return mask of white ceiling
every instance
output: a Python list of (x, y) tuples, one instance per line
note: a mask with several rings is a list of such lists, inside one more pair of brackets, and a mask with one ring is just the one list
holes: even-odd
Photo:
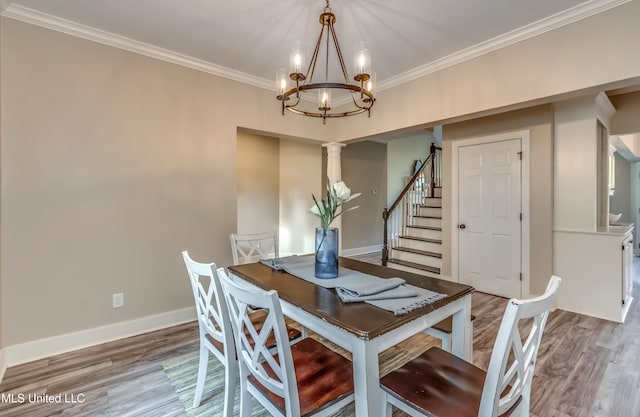
[[(324, 0), (35, 0), (0, 0), (6, 16), (158, 57), (270, 89), (277, 69), (288, 65), (289, 50), (295, 40), (301, 40), (309, 54), (320, 32), (318, 17), (325, 5)], [(608, 9), (628, 0), (448, 0), (332, 0), (330, 5), (337, 18), (336, 31), (350, 72), (353, 46), (363, 39), (369, 44), (380, 90), (461, 61)]]

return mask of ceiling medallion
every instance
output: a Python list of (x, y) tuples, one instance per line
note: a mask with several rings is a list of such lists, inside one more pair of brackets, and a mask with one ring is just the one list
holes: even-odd
[[(351, 116), (366, 112), (370, 115), (370, 110), (374, 103), (375, 75), (371, 70), (371, 59), (369, 50), (364, 42), (360, 42), (355, 49), (353, 70), (356, 75), (352, 78), (356, 83), (350, 83), (343, 57), (334, 28), (336, 17), (331, 11), (328, 0), (326, 0), (326, 5), (319, 19), (322, 28), (314, 49), (309, 65), (304, 73), (305, 59), (304, 51), (298, 41), (291, 52), (288, 72), (283, 68), (277, 72), (276, 79), (278, 93), (277, 98), (282, 104), (282, 115), (286, 110), (301, 115), (322, 118), (324, 124), (328, 118)], [(330, 73), (329, 68), (330, 54), (334, 53), (339, 65), (339, 72), (335, 75)], [(324, 80), (320, 82), (314, 82), (314, 77), (319, 56), (321, 55), (319, 72), (324, 71)], [(309, 97), (314, 93), (318, 94), (315, 106), (309, 104), (315, 101)], [(329, 82), (330, 74), (341, 79), (336, 82)], [(332, 99), (339, 104), (336, 109), (332, 108)], [(294, 88), (289, 88), (289, 82), (295, 83)], [(329, 49), (332, 42), (334, 49)]]

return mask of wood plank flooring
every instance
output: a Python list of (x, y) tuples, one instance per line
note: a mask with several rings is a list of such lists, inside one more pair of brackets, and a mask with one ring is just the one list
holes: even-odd
[[(59, 416), (186, 416), (185, 412), (161, 366), (162, 360), (198, 350), (198, 325), (194, 322), (59, 355), (9, 368), (0, 384), (0, 416), (27, 416), (32, 417)], [(640, 417), (640, 258), (634, 258), (634, 302), (630, 310), (627, 322), (623, 325), (563, 311), (553, 311), (549, 318), (540, 350), (532, 390), (531, 417)], [(474, 363), (486, 369), (506, 301), (502, 298), (475, 292), (472, 309), (477, 318), (474, 322)], [(379, 253), (355, 257), (361, 260), (379, 263)], [(29, 401), (29, 394), (40, 396), (36, 402)], [(67, 401), (57, 402), (56, 395), (66, 396)], [(422, 344), (415, 349), (421, 351)]]

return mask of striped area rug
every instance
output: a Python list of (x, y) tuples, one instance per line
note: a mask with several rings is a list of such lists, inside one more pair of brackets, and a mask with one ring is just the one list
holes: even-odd
[[(202, 400), (199, 407), (193, 409), (193, 400), (198, 370), (198, 350), (192, 353), (186, 354), (164, 361), (162, 365), (168, 378), (173, 386), (189, 417), (221, 416), (223, 411), (224, 367), (211, 354)], [(384, 375), (417, 356), (430, 347), (439, 344), (438, 340), (427, 335), (419, 334), (381, 353), (379, 357), (381, 374)], [(271, 415), (254, 399), (251, 417), (267, 417)], [(354, 417), (353, 403), (335, 414), (334, 417)], [(337, 352), (350, 359), (350, 354), (322, 338), (312, 335)], [(239, 389), (236, 389), (236, 398), (233, 416), (239, 416)], [(393, 417), (406, 416), (401, 411), (394, 410)]]

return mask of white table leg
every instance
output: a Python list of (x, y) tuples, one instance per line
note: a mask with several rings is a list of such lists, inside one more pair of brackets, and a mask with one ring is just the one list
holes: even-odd
[(463, 297), (463, 308), (459, 311), (453, 314), (452, 333), (452, 353), (459, 357), (471, 362), (472, 362), (473, 350), (473, 330), (471, 320), (471, 293)]
[(366, 340), (355, 338), (352, 350), (354, 377), (355, 409), (356, 417), (382, 417), (382, 410), (380, 408), (378, 349), (377, 342), (375, 340)]

